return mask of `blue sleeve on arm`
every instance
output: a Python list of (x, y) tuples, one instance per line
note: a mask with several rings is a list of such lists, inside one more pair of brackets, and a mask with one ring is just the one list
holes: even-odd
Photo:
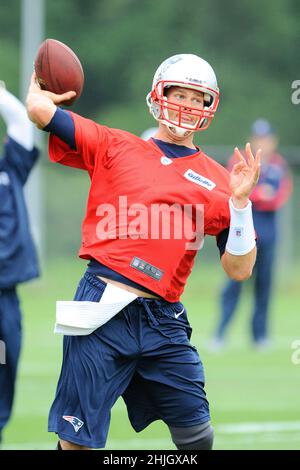
[(3, 150), (4, 150), (3, 157), (1, 160), (0, 171), (3, 169), (7, 171), (8, 170), (13, 170), (16, 175), (17, 175), (23, 186), (26, 182), (29, 174), (32, 168), (36, 162), (38, 158), (39, 153), (37, 148), (35, 147), (30, 151), (26, 150), (25, 148), (10, 137), (8, 137), (5, 143)]
[(58, 137), (66, 143), (74, 150), (76, 150), (75, 135), (75, 126), (72, 118), (69, 112), (65, 111), (58, 107), (50, 122), (47, 126), (43, 128), (44, 131), (52, 133)]

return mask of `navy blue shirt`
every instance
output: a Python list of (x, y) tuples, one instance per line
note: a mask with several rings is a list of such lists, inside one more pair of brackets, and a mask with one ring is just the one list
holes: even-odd
[(259, 247), (263, 245), (271, 244), (276, 242), (277, 234), (277, 227), (278, 211), (260, 211), (256, 210), (254, 205), (253, 210), (253, 220), (255, 229), (257, 233), (257, 246)]
[(4, 154), (0, 161), (0, 289), (13, 287), (17, 284), (39, 276), (39, 270), (37, 256), (35, 248), (30, 232), (27, 211), (24, 198), (23, 187), (33, 166), (38, 158), (38, 151), (35, 147), (32, 151), (28, 151), (11, 138), (8, 138), (4, 146)]

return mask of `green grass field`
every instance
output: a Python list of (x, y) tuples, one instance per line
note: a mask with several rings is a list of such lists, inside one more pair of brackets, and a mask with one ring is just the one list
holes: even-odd
[[(249, 335), (249, 324), (251, 284), (247, 284), (241, 304), (228, 338), (228, 346), (219, 353), (207, 352), (206, 346), (215, 324), (218, 311), (218, 293), (224, 279), (221, 267), (208, 267), (206, 262), (205, 270), (194, 270), (183, 298), (193, 330), (192, 342), (196, 345), (204, 363), (206, 374), (207, 390), (215, 432), (215, 449), (300, 449), (300, 396), (299, 392), (300, 366), (292, 363), (292, 342), (300, 337), (299, 271), (295, 272), (287, 279), (282, 276), (283, 286), (277, 282), (272, 305), (272, 319), (271, 324), (273, 343), (271, 350), (257, 352), (251, 345)], [(53, 334), (55, 300), (71, 300), (78, 280), (84, 269), (84, 263), (75, 260), (48, 263), (41, 279), (19, 289), (24, 313), (24, 331), (23, 348), (13, 416), (4, 433), (3, 449), (54, 449), (57, 440), (55, 435), (47, 433), (47, 414), (54, 395), (61, 362), (61, 337)], [(137, 435), (130, 426), (124, 404), (120, 399), (113, 409), (110, 431), (106, 449), (174, 449), (166, 425), (157, 421)]]

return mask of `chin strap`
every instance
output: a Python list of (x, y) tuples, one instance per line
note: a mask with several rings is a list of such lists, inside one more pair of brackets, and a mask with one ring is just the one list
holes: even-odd
[(175, 126), (168, 125), (167, 126), (171, 133), (179, 137), (187, 137), (193, 133), (195, 131), (190, 131), (186, 129), (184, 129), (174, 125)]

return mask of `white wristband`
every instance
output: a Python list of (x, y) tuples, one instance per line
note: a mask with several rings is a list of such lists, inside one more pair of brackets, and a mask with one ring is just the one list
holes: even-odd
[(231, 197), (229, 200), (230, 214), (231, 217), (230, 222), (229, 234), (226, 246), (226, 251), (233, 255), (239, 256), (244, 255), (248, 253), (254, 248), (256, 244), (255, 237), (255, 232), (253, 223), (252, 212), (252, 204), (250, 200), (245, 208), (241, 209), (236, 208), (233, 204)]

